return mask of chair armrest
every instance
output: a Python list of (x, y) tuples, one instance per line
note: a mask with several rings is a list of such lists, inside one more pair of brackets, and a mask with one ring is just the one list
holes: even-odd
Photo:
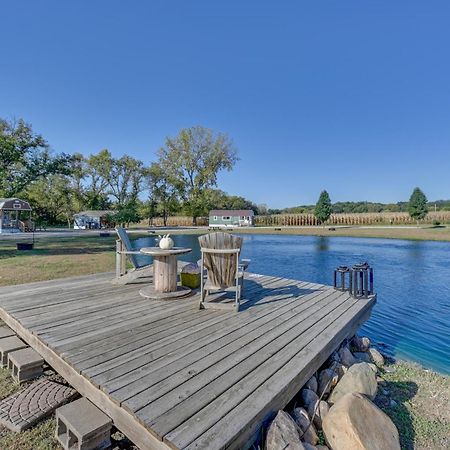
[(119, 251), (116, 253), (123, 254), (135, 254), (144, 255), (139, 251)]

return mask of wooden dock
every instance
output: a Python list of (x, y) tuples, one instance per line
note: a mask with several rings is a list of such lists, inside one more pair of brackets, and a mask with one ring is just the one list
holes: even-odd
[(111, 285), (112, 273), (87, 276), (0, 288), (0, 317), (76, 389), (111, 417), (116, 427), (141, 449), (202, 449), (247, 448), (261, 434), (261, 427), (271, 419), (276, 411), (286, 405), (344, 338), (352, 336), (368, 317), (376, 300), (375, 296), (358, 300), (329, 286), (274, 277), (248, 274), (241, 311), (237, 313), (224, 310), (198, 310), (198, 295), (185, 299), (166, 301), (147, 300), (139, 296), (139, 290), (148, 280), (125, 286)]

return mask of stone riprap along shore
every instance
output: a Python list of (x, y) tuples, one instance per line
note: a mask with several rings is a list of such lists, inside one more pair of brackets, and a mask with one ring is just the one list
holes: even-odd
[(311, 377), (288, 408), (279, 411), (268, 428), (265, 445), (266, 450), (283, 450), (288, 448), (294, 450), (400, 450), (399, 434), (394, 424), (386, 414), (373, 403), (378, 390), (378, 382), (383, 380), (378, 376), (379, 370), (384, 364), (384, 358), (376, 348), (372, 347), (369, 338), (355, 336), (350, 340), (346, 340), (331, 356), (321, 369)]

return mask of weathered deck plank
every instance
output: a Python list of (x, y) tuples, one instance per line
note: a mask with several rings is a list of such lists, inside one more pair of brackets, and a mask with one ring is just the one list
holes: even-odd
[[(245, 335), (239, 340), (233, 339), (213, 353), (184, 368), (185, 360), (181, 360), (176, 367), (171, 367), (170, 376), (162, 378), (159, 373), (153, 374), (143, 379), (143, 385), (151, 386), (135, 396), (131, 396), (133, 383), (115, 394), (124, 397), (123, 405), (135, 411), (145, 408), (137, 414), (144, 417), (146, 421), (149, 417), (148, 412), (161, 414), (175, 405), (177, 401), (184, 397), (186, 391), (191, 394), (208, 382), (228, 371), (240, 362), (249, 357), (251, 361), (257, 358), (259, 350), (264, 349), (261, 357), (266, 358), (271, 351), (276, 353), (281, 346), (290, 342), (301, 327), (301, 323), (304, 318), (322, 308), (320, 301), (311, 306), (310, 312), (291, 313), (291, 317), (281, 320), (274, 319), (276, 327), (270, 322), (253, 333)], [(170, 398), (162, 394), (169, 393)], [(192, 379), (194, 383), (186, 383)], [(154, 399), (156, 404), (152, 403)]]
[[(206, 398), (212, 393), (214, 398), (218, 397), (254, 370), (254, 377), (270, 377), (277, 370), (278, 366), (274, 360), (277, 356), (283, 362), (297, 349), (291, 343), (302, 344), (304, 330), (317, 326), (317, 320), (321, 315), (320, 311), (316, 311), (303, 322), (305, 315), (301, 314), (291, 322), (287, 321), (248, 346), (242, 348), (218, 362), (216, 366), (211, 366), (201, 374), (188, 380), (178, 378), (176, 386), (172, 386), (167, 395), (159, 396), (156, 401), (149, 403), (141, 409), (141, 404), (136, 405), (137, 414), (141, 421), (151, 424), (152, 430), (161, 438), (177, 426), (185, 422), (190, 417), (208, 404)], [(337, 298), (328, 305), (327, 311), (339, 308), (344, 300)], [(284, 350), (287, 345), (289, 352)], [(260, 370), (262, 365), (265, 370)], [(156, 391), (156, 396), (160, 394)], [(141, 396), (142, 401), (145, 396)]]
[(110, 273), (63, 280), (49, 281), (0, 289), (0, 315), (5, 322), (44, 357), (76, 389), (108, 414), (119, 429), (142, 449), (242, 448), (253, 439), (262, 423), (273, 415), (275, 410), (284, 406), (343, 339), (353, 333), (367, 318), (375, 302), (375, 297), (357, 300), (328, 286), (270, 276), (248, 275), (241, 312), (237, 313), (223, 310), (198, 310), (198, 297), (169, 301), (153, 301), (141, 298), (138, 292), (142, 285), (112, 286)]
[[(264, 314), (247, 317), (245, 321), (239, 323), (238, 328), (234, 323), (215, 330), (209, 330), (207, 334), (202, 334), (199, 338), (195, 338), (188, 342), (188, 346), (184, 340), (181, 346), (174, 347), (173, 351), (171, 350), (170, 355), (163, 358), (156, 358), (159, 356), (152, 352), (149, 356), (145, 355), (139, 358), (131, 368), (132, 370), (114, 379), (111, 376), (110, 381), (103, 384), (103, 388), (112, 393), (127, 385), (131, 391), (133, 382), (142, 379), (144, 382), (144, 377), (164, 367), (168, 371), (170, 365), (179, 359), (183, 359), (182, 363), (187, 365), (207, 356), (236, 340), (243, 343), (240, 339), (248, 337), (247, 335), (261, 335), (260, 327), (262, 327), (269, 322), (272, 327), (285, 320), (291, 316), (290, 306), (288, 304), (281, 308), (274, 310), (265, 311)], [(138, 386), (142, 383), (139, 381)], [(115, 395), (120, 396), (117, 392)], [(213, 336), (210, 335), (214, 332)]]
[[(212, 326), (207, 328), (209, 333), (222, 330), (229, 324), (234, 327), (236, 327), (236, 323), (239, 318), (222, 311), (205, 311), (205, 315), (197, 315), (193, 318), (191, 323), (187, 327), (187, 322), (182, 323), (179, 329), (182, 335), (172, 333), (170, 339), (165, 341), (165, 344), (168, 344), (175, 340), (179, 341), (181, 337), (187, 337), (188, 335), (206, 328), (207, 324)], [(137, 349), (140, 356), (153, 349), (144, 346), (147, 344), (152, 344), (156, 342), (155, 338), (153, 340), (142, 342), (142, 341), (134, 343), (134, 345), (129, 347), (123, 348), (123, 353), (126, 353), (128, 357), (133, 355), (130, 352)], [(196, 311), (198, 308), (198, 303), (194, 300), (193, 306)], [(96, 365), (102, 363), (101, 359), (99, 359)], [(182, 344), (185, 345), (186, 341), (183, 340)], [(201, 335), (197, 335), (197, 339), (202, 336)], [(157, 336), (158, 340), (162, 336)], [(194, 326), (198, 324), (198, 327)]]

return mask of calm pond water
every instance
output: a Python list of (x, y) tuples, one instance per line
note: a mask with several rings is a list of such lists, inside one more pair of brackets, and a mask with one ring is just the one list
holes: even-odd
[[(349, 265), (366, 260), (374, 268), (375, 290), (379, 296), (371, 317), (361, 331), (374, 341), (388, 345), (385, 351), (399, 358), (415, 361), (446, 374), (450, 374), (450, 243), (439, 242), (332, 237), (258, 235), (244, 235), (243, 257), (252, 259), (250, 268), (252, 272), (332, 285), (332, 275), (335, 267), (342, 264)], [(197, 261), (200, 257), (197, 236), (191, 235), (172, 236), (176, 246), (193, 247), (193, 252), (181, 258), (187, 261)], [(155, 245), (155, 237), (144, 237), (136, 240), (136, 247)]]

